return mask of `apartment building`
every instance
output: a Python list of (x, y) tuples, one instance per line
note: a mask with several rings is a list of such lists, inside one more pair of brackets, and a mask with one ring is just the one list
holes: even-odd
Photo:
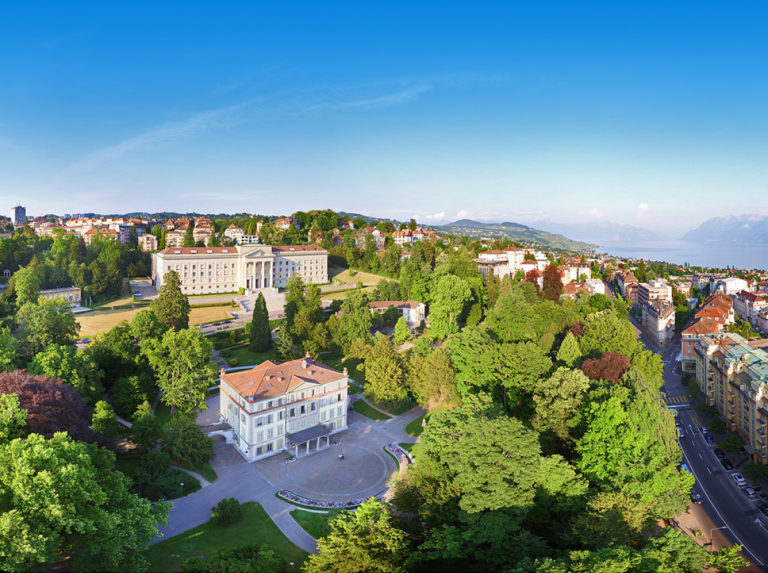
[(205, 247), (183, 248), (170, 247), (152, 255), (152, 280), (157, 289), (161, 289), (164, 275), (170, 270), (176, 271), (180, 278), (182, 291), (186, 294), (199, 294), (233, 292), (241, 288), (250, 293), (266, 288), (283, 288), (294, 273), (299, 275), (305, 283), (323, 284), (328, 282), (327, 251), (315, 245), (277, 246), (253, 245), (239, 245), (234, 247)]
[(628, 270), (619, 270), (616, 272), (615, 279), (616, 283), (622, 296), (633, 304), (638, 303), (638, 280), (632, 272)]
[(752, 326), (757, 327), (760, 312), (768, 307), (768, 293), (751, 292), (744, 290), (733, 296), (733, 308), (736, 315), (743, 320), (749, 322)]
[(734, 322), (733, 300), (729, 297), (721, 294), (715, 294), (708, 298), (694, 316), (692, 324), (681, 333), (681, 349), (682, 357), (681, 362), (683, 371), (692, 372), (696, 370), (696, 348), (700, 339), (705, 336), (713, 336), (723, 331), (726, 326)]
[(234, 372), (221, 371), (219, 416), (232, 427), (234, 445), (249, 462), (285, 451), (298, 457), (330, 446), (330, 436), (347, 428), (348, 373), (346, 368), (340, 372), (307, 357), (283, 363), (265, 362), (251, 369)]
[(706, 398), (708, 404), (715, 406), (730, 430), (736, 432), (745, 443), (745, 449), (753, 461), (764, 464), (768, 463), (768, 363), (768, 353), (734, 333), (726, 333), (710, 336), (703, 336), (696, 347), (696, 377), (699, 388)]
[(158, 246), (158, 240), (152, 233), (146, 233), (138, 237), (138, 244), (140, 248), (144, 251), (153, 251), (157, 250)]
[(639, 283), (637, 301), (640, 304), (648, 303), (654, 300), (663, 300), (672, 303), (672, 286), (662, 279), (648, 281), (647, 283)]
[(514, 276), (518, 270), (523, 270), (523, 265), (525, 258), (525, 251), (517, 247), (511, 246), (501, 250), (488, 250), (479, 253), (476, 261), (479, 271), (485, 280), (490, 272), (500, 278), (507, 276)]
[(665, 346), (672, 338), (674, 334), (675, 318), (675, 309), (673, 304), (669, 301), (659, 298), (641, 303), (641, 323), (644, 330), (658, 346)]

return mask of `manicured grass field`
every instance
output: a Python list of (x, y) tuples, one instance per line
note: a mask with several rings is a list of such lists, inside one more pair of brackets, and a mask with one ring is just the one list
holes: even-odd
[(423, 430), (422, 423), (426, 415), (426, 414), (415, 419), (409, 423), (405, 427), (405, 431), (410, 435), (416, 437), (420, 436)]
[(376, 285), (381, 279), (392, 280), (385, 277), (360, 271), (357, 271), (334, 266), (329, 266), (329, 276), (332, 282), (336, 280), (340, 281), (345, 284), (349, 284), (353, 286), (357, 285), (359, 281), (362, 281), (364, 285)]
[(184, 466), (188, 469), (201, 475), (207, 480), (211, 482), (215, 481), (218, 477), (215, 471), (212, 467), (209, 461), (203, 463), (188, 467)]
[[(80, 325), (80, 336), (91, 338), (99, 333), (107, 331), (123, 320), (130, 321), (142, 308), (113, 311), (96, 311), (77, 315), (76, 319)], [(193, 325), (232, 318), (226, 307), (192, 308), (190, 312), (190, 325)]]
[(329, 518), (335, 514), (325, 513), (316, 513), (297, 509), (291, 511), (290, 514), (307, 533), (316, 539), (321, 537), (325, 537), (329, 532)]
[(411, 443), (399, 443), (398, 445), (402, 448), (409, 453), (413, 453), (412, 452), (413, 447), (417, 444)]
[(238, 361), (238, 366), (253, 365), (259, 364), (267, 360), (272, 360), (278, 362), (282, 361), (273, 350), (265, 353), (255, 353), (250, 351), (247, 345), (237, 347), (221, 349), (220, 352), (221, 356), (227, 360), (236, 357)]
[[(321, 299), (326, 300), (344, 300), (348, 298), (351, 294), (355, 292), (355, 289), (351, 290), (347, 290), (336, 292), (325, 292), (321, 294)], [(375, 287), (367, 286), (362, 288), (362, 292), (369, 294), (375, 290)]]
[(354, 403), (353, 408), (355, 411), (374, 420), (386, 420), (391, 418), (391, 417), (376, 410), (363, 401), (359, 400)]
[(307, 557), (307, 553), (297, 548), (284, 536), (257, 502), (250, 502), (242, 505), (242, 520), (227, 527), (221, 527), (209, 521), (197, 527), (151, 546), (146, 555), (150, 563), (150, 571), (166, 573), (180, 568), (181, 564), (190, 557), (206, 555), (216, 551), (257, 543), (261, 546), (270, 546), (286, 563), (293, 562), (295, 570), (300, 570), (302, 564)]

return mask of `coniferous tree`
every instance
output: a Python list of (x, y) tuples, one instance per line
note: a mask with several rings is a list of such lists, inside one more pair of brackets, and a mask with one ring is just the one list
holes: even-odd
[(152, 308), (161, 324), (169, 328), (173, 328), (177, 330), (188, 328), (190, 307), (188, 299), (181, 291), (179, 275), (174, 271), (170, 270), (165, 275), (163, 284)]
[(563, 362), (567, 367), (572, 367), (581, 356), (581, 352), (579, 348), (578, 342), (575, 337), (571, 332), (568, 332), (561, 345), (556, 357), (559, 362)]
[(265, 299), (262, 292), (260, 292), (255, 302), (252, 321), (251, 325), (249, 349), (253, 352), (265, 352), (271, 349), (272, 344), (268, 313)]
[(553, 265), (548, 265), (544, 271), (543, 276), (543, 298), (547, 300), (558, 301), (562, 293), (563, 286), (558, 269)]

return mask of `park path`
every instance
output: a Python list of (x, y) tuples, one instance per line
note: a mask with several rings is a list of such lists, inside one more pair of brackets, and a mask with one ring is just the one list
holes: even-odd
[[(317, 553), (317, 542), (290, 515), (291, 511), (299, 508), (276, 497), (275, 492), (280, 489), (279, 484), (272, 483), (258, 469), (257, 463), (247, 463), (234, 458), (231, 465), (215, 465), (218, 477), (216, 481), (207, 485), (196, 492), (173, 501), (173, 507), (169, 513), (167, 526), (160, 528), (160, 533), (166, 538), (172, 537), (209, 521), (212, 508), (223, 498), (234, 497), (242, 503), (254, 501), (259, 503), (283, 534), (299, 548), (310, 553)], [(414, 408), (403, 414), (385, 421), (374, 421), (350, 411), (350, 415), (357, 420), (354, 429), (346, 430), (374, 434), (382, 446), (387, 443), (414, 442), (414, 438), (405, 432), (405, 426), (413, 420), (425, 413), (421, 408)], [(159, 536), (152, 543), (163, 540)], [(344, 434), (339, 434), (343, 440)]]

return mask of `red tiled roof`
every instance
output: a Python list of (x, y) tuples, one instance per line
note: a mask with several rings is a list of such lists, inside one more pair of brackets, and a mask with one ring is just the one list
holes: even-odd
[(281, 246), (272, 246), (273, 251), (281, 252), (298, 251), (307, 251), (326, 252), (326, 250), (321, 247), (313, 245), (285, 245)]
[(396, 308), (408, 308), (415, 309), (419, 307), (422, 303), (418, 301), (374, 301), (368, 303), (370, 309), (386, 309), (392, 306)]
[(283, 395), (304, 383), (321, 384), (341, 379), (346, 375), (310, 358), (305, 358), (282, 363), (267, 361), (251, 369), (237, 372), (225, 373), (220, 377), (240, 395), (258, 400)]

